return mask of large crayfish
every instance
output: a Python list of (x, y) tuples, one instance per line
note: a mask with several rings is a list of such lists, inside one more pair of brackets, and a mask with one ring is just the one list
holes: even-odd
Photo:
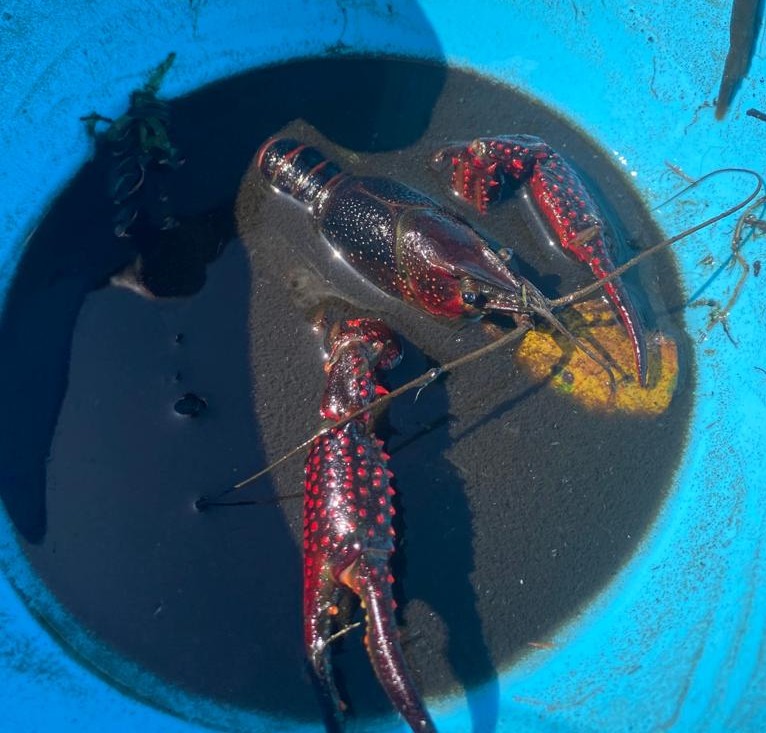
[[(358, 595), (367, 609), (367, 647), (375, 671), (393, 703), (415, 731), (435, 730), (407, 672), (398, 642), (387, 560), (393, 550), (389, 474), (381, 443), (372, 434), (369, 414), (363, 411), (376, 397), (375, 368), (391, 368), (400, 357), (393, 335), (383, 322), (360, 319), (342, 322), (331, 331), (328, 341), (327, 385), (320, 411), (324, 419), (340, 424), (314, 440), (306, 466), (304, 530), (304, 617), (307, 652), (322, 691), (337, 715), (343, 709), (333, 682), (327, 647), (333, 639), (333, 616), (337, 614), (339, 592), (345, 587)], [(570, 337), (595, 361), (604, 362), (560, 323), (540, 289), (513, 271), (470, 224), (419, 192), (390, 179), (355, 176), (344, 172), (314, 148), (289, 138), (274, 138), (263, 144), (256, 157), (259, 170), (272, 186), (307, 207), (318, 229), (338, 257), (376, 287), (436, 317), (475, 319), (491, 313), (511, 314), (515, 320), (529, 323), (536, 314)], [(481, 140), (444, 149), (434, 158), (438, 164), (448, 160), (453, 164), (452, 188), (483, 211), (506, 176), (529, 184), (536, 205), (565, 250), (587, 265), (599, 280), (614, 269), (604, 241), (600, 212), (573, 170), (545, 142), (527, 135)], [(630, 337), (639, 384), (646, 383), (646, 348), (641, 325), (619, 280), (613, 279), (604, 286)]]

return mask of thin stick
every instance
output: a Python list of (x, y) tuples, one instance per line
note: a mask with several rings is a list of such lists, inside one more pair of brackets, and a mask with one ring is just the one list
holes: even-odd
[(666, 203), (714, 175), (724, 172), (738, 172), (745, 173), (755, 176), (757, 180), (756, 188), (749, 196), (737, 204), (672, 237), (664, 240), (644, 250), (622, 265), (616, 268), (605, 277), (568, 295), (549, 301), (549, 306), (553, 309), (579, 302), (599, 290), (608, 283), (616, 279), (642, 261), (659, 251), (708, 227), (742, 209), (757, 197), (763, 186), (763, 179), (760, 174), (753, 170), (741, 168), (728, 168), (711, 172), (702, 177), (669, 199)]
[(215, 500), (215, 498), (208, 499), (204, 496), (195, 502), (195, 508), (201, 511), (211, 506), (222, 507), (234, 506), (263, 505), (273, 504), (275, 505), (286, 499), (298, 499), (304, 496), (303, 492), (295, 492), (297, 493), (282, 494), (272, 497), (262, 499), (244, 500), (239, 500), (227, 502), (220, 502)]
[(450, 372), (520, 339), (532, 326), (531, 321), (525, 321), (497, 340), (446, 363), (439, 367), (433, 368), (416, 378), (378, 398), (370, 406), (358, 410), (337, 421), (326, 426), (317, 431), (308, 438), (266, 467), (231, 487), (211, 497), (204, 496), (195, 502), (195, 507), (200, 511), (216, 503), (219, 499), (256, 481), (309, 446), (313, 441), (334, 429), (342, 426), (366, 413), (375, 412), (397, 397), (413, 389), (426, 386), (445, 373)]
[[(444, 373), (450, 372), (519, 339), (533, 327), (528, 319), (498, 340), (433, 369), (379, 398), (374, 403), (322, 428), (269, 465), (235, 485), (211, 497), (202, 496), (194, 505), (200, 511), (226, 495), (250, 485), (308, 447), (312, 442), (335, 428), (340, 427), (366, 413), (378, 411), (392, 400), (410, 390), (428, 385)], [(710, 218), (644, 250), (603, 278), (568, 295), (548, 301), (551, 311), (581, 301), (658, 251), (718, 222), (747, 206), (755, 199), (763, 186), (763, 177), (754, 170), (743, 168), (722, 168), (704, 175), (666, 200), (663, 205), (714, 176), (724, 173), (745, 173), (756, 178), (757, 184), (753, 192), (739, 203)], [(593, 235), (588, 229), (581, 233), (586, 240)]]
[(766, 197), (761, 197), (749, 206), (738, 219), (732, 238), (731, 248), (733, 264), (738, 264), (741, 269), (740, 275), (732, 293), (725, 305), (715, 314), (711, 316), (706, 330), (710, 331), (716, 323), (721, 322), (730, 339), (734, 342), (733, 338), (728, 332), (727, 319), (730, 311), (739, 297), (749, 274), (749, 266), (740, 253), (742, 242), (742, 231), (744, 227), (750, 225), (748, 221), (751, 217), (752, 213), (766, 204)]
[(326, 644), (328, 645), (333, 643), (338, 640), (351, 631), (361, 626), (363, 622), (359, 621), (346, 626), (333, 634), (328, 638)]

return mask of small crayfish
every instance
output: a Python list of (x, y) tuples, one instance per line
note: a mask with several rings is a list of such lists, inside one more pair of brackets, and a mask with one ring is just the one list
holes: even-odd
[[(369, 407), (384, 390), (375, 382), (375, 369), (390, 369), (401, 357), (393, 333), (381, 320), (359, 319), (337, 323), (328, 334), (327, 382), (320, 414), (332, 426), (313, 438), (306, 466), (304, 528), (304, 622), (307, 653), (322, 694), (337, 716), (344, 709), (332, 678), (328, 646), (343, 630), (333, 632), (343, 589), (359, 595), (368, 613), (366, 645), (375, 673), (394, 704), (415, 732), (435, 730), (409, 676), (398, 641), (388, 561), (393, 548), (390, 474), (381, 442), (372, 433)], [(472, 226), (425, 195), (391, 179), (347, 174), (318, 150), (289, 137), (275, 137), (264, 143), (256, 155), (256, 165), (269, 184), (304, 205), (335, 254), (374, 286), (435, 317), (470, 320), (494, 313), (511, 315), (519, 326), (531, 327), (533, 315), (541, 317), (569, 338), (613, 379), (608, 363), (558, 321), (548, 300), (533, 283), (516, 273)], [(646, 345), (639, 319), (619, 279), (609, 276), (614, 267), (607, 250), (600, 212), (573, 170), (540, 139), (519, 135), (446, 148), (436, 155), (435, 162), (452, 161), (452, 189), (484, 211), (506, 176), (529, 183), (535, 203), (567, 252), (588, 265), (598, 279), (608, 278), (604, 287), (618, 313), (632, 345), (638, 384), (646, 384)]]
[[(389, 697), (414, 731), (436, 731), (413, 683), (399, 644), (389, 559), (394, 549), (393, 509), (388, 456), (372, 430), (372, 418), (368, 411), (330, 430), (313, 440), (305, 466), (304, 525), (304, 634), (308, 656), (322, 695), (337, 718), (344, 709), (332, 676), (329, 647), (338, 632), (332, 633), (343, 591), (350, 591), (360, 598), (367, 615), (365, 642), (375, 673)], [(357, 319), (336, 323), (327, 334), (326, 386), (319, 411), (323, 419), (335, 423), (370, 405), (385, 389), (375, 381), (375, 371), (394, 368), (402, 355), (393, 332), (380, 320)]]
[[(308, 207), (317, 227), (338, 256), (363, 277), (382, 290), (438, 318), (475, 318), (494, 313), (508, 314), (527, 323), (534, 314), (544, 319), (603, 367), (613, 383), (612, 371), (602, 358), (570, 332), (553, 313), (548, 301), (536, 286), (512, 270), (473, 227), (420, 192), (390, 179), (349, 175), (315, 149), (289, 137), (268, 140), (257, 153), (257, 166), (272, 186)], [(453, 190), (484, 210), (505, 174), (530, 184), (537, 207), (553, 228), (564, 250), (589, 266), (596, 278), (605, 279), (614, 268), (607, 250), (600, 212), (573, 170), (540, 139), (521, 135), (448, 147), (436, 155), (435, 162), (453, 161)], [(619, 279), (612, 279), (603, 284), (631, 339), (639, 384), (646, 385), (646, 346), (640, 321)]]

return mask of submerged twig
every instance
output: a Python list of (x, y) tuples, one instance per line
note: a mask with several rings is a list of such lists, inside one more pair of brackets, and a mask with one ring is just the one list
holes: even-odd
[(446, 363), (439, 367), (433, 368), (416, 378), (378, 398), (369, 406), (356, 411), (343, 418), (320, 429), (302, 442), (263, 469), (231, 487), (211, 497), (201, 497), (194, 505), (200, 511), (211, 505), (219, 499), (254, 482), (309, 446), (314, 440), (343, 425), (368, 413), (376, 413), (395, 398), (413, 389), (425, 387), (441, 376), (520, 339), (532, 326), (531, 322), (524, 322), (497, 340)]
[(746, 115), (752, 117), (761, 121), (766, 121), (766, 113), (754, 108), (751, 108), (746, 111)]
[(755, 48), (756, 35), (760, 27), (761, 0), (733, 0), (730, 24), (730, 44), (720, 84), (715, 111), (716, 120), (722, 120), (727, 113), (731, 100), (745, 75), (750, 65)]
[(295, 492), (297, 493), (281, 494), (277, 496), (259, 499), (243, 500), (224, 502), (217, 501), (215, 497), (208, 500), (204, 497), (194, 503), (196, 508), (200, 510), (211, 506), (224, 507), (258, 505), (260, 506), (272, 504), (275, 505), (286, 499), (294, 499), (303, 498), (303, 492)]
[(750, 227), (757, 230), (762, 233), (766, 232), (766, 221), (762, 219), (758, 219), (751, 215), (749, 215), (744, 217), (744, 223)]
[(743, 243), (743, 230), (745, 226), (754, 226), (754, 222), (760, 220), (753, 220), (753, 213), (758, 209), (766, 205), (766, 197), (760, 197), (749, 206), (738, 219), (732, 236), (731, 247), (731, 268), (736, 264), (741, 268), (740, 275), (730, 296), (724, 305), (717, 304), (710, 313), (706, 330), (709, 332), (717, 323), (721, 323), (722, 327), (732, 343), (736, 346), (737, 343), (730, 331), (728, 319), (731, 310), (739, 298), (750, 271), (749, 265), (743, 257), (740, 251)]
[[(477, 360), (502, 347), (517, 341), (532, 328), (532, 323), (525, 319), (514, 329), (493, 342), (426, 372), (420, 376), (382, 396), (370, 405), (320, 429), (269, 465), (231, 487), (211, 497), (203, 496), (194, 505), (200, 511), (217, 504), (219, 499), (253, 483), (308, 447), (313, 441), (330, 431), (364, 415), (379, 411), (392, 400), (409, 391), (426, 386), (442, 375), (455, 370), (466, 364)], [(681, 240), (724, 219), (748, 206), (759, 194), (763, 186), (763, 178), (755, 170), (740, 168), (726, 168), (713, 171), (694, 181), (669, 199), (669, 201), (716, 175), (724, 173), (745, 173), (756, 178), (757, 183), (753, 192), (740, 202), (693, 226), (644, 250), (603, 278), (570, 294), (547, 302), (552, 311), (581, 301), (602, 288), (645, 259)], [(743, 221), (766, 197), (747, 209), (738, 221), (740, 235)], [(592, 235), (587, 229), (582, 235), (587, 238)]]

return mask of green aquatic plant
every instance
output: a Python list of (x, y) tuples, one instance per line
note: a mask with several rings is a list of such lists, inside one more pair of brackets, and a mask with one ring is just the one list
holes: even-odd
[[(130, 236), (141, 214), (153, 221), (155, 227), (162, 229), (174, 228), (176, 222), (169, 212), (168, 197), (160, 181), (155, 179), (150, 187), (147, 183), (154, 173), (177, 169), (184, 162), (172, 141), (170, 126), (170, 109), (168, 103), (157, 96), (163, 81), (175, 61), (176, 53), (171, 53), (151, 73), (146, 83), (140, 88), (131, 92), (128, 110), (115, 120), (95, 112), (81, 118), (89, 135), (108, 149), (113, 159), (109, 172), (108, 192), (117, 209), (113, 219), (116, 236)], [(108, 125), (102, 133), (99, 126)]]

